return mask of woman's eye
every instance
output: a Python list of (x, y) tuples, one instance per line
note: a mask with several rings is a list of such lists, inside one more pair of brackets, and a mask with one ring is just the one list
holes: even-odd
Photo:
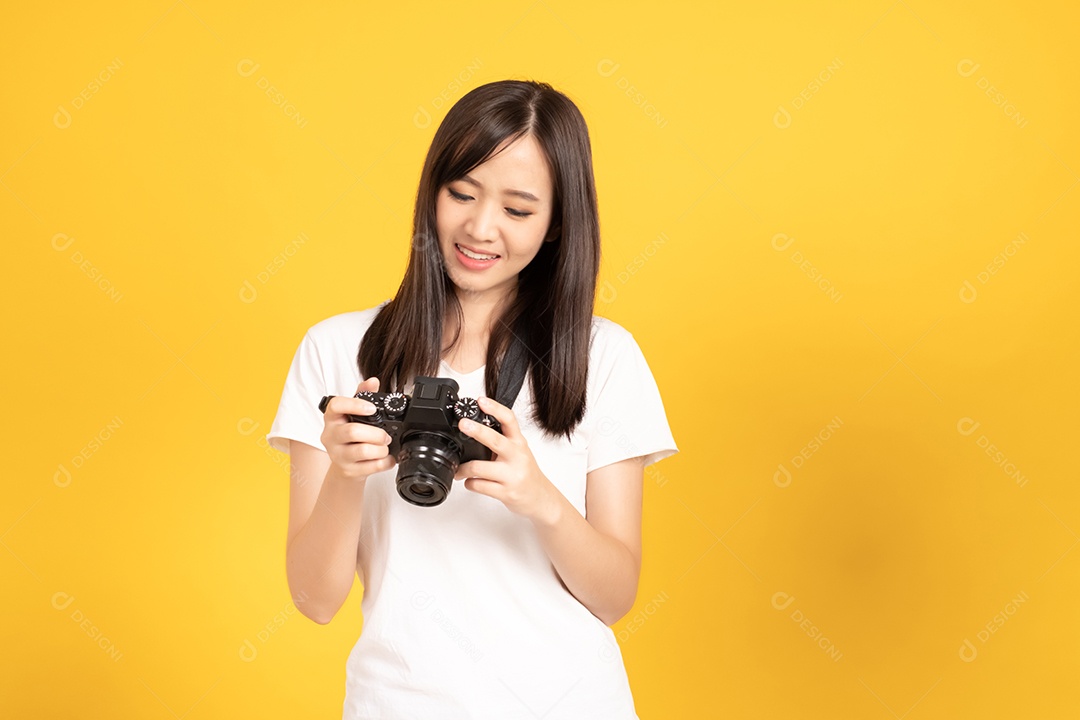
[[(447, 187), (448, 194), (455, 199), (462, 202), (468, 201), (474, 199), (470, 196), (459, 193)], [(512, 217), (523, 218), (530, 216), (533, 213), (516, 210), (512, 208), (505, 208), (506, 210)]]

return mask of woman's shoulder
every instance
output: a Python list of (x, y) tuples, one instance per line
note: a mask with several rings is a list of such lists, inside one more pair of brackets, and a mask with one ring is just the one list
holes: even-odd
[(619, 345), (629, 340), (633, 340), (632, 333), (622, 325), (610, 319), (596, 315), (592, 315), (592, 350), (596, 350)]
[(640, 349), (631, 331), (617, 322), (608, 318), (594, 315), (592, 319), (592, 332), (589, 350), (589, 360), (590, 374), (594, 377), (603, 377), (635, 355), (640, 354)]
[(318, 346), (346, 346), (355, 348), (363, 337), (379, 312), (388, 301), (384, 301), (380, 305), (366, 309), (341, 313), (326, 318), (317, 322), (309, 327), (306, 334), (309, 340), (313, 342)]

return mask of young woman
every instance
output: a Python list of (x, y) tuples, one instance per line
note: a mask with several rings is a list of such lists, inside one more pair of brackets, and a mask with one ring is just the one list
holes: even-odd
[[(294, 357), (268, 441), (290, 454), (292, 467), (286, 563), (289, 586), (302, 614), (327, 624), (346, 601), (356, 574), (363, 584), (363, 629), (348, 661), (344, 717), (369, 719), (514, 718), (629, 720), (637, 717), (619, 649), (610, 627), (628, 612), (636, 597), (641, 558), (642, 468), (677, 451), (655, 381), (635, 340), (625, 328), (592, 314), (600, 254), (598, 214), (587, 125), (573, 102), (544, 82), (500, 81), (475, 88), (451, 108), (435, 136), (422, 170), (408, 267), (396, 296), (375, 308), (333, 316), (309, 328)], [(501, 424), (501, 431), (463, 419), (458, 429), (493, 451), (492, 460), (464, 462), (444, 503), (429, 507), (414, 506), (398, 496), (386, 431), (345, 417), (375, 412), (355, 391), (410, 391), (415, 376), (451, 378)], [(512, 409), (493, 401), (505, 352), (515, 337), (526, 346), (527, 376)], [(323, 395), (334, 395), (322, 414), (317, 406)]]

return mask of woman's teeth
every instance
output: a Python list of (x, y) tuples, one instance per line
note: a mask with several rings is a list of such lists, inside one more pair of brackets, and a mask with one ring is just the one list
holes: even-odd
[(455, 246), (467, 257), (478, 260), (488, 260), (500, 257), (497, 255), (480, 255), (469, 250), (459, 245)]

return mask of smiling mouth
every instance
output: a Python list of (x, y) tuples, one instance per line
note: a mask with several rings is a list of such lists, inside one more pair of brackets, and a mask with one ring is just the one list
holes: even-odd
[(455, 247), (465, 256), (471, 259), (478, 260), (491, 260), (499, 258), (499, 255), (486, 255), (478, 253), (460, 245), (455, 243)]

